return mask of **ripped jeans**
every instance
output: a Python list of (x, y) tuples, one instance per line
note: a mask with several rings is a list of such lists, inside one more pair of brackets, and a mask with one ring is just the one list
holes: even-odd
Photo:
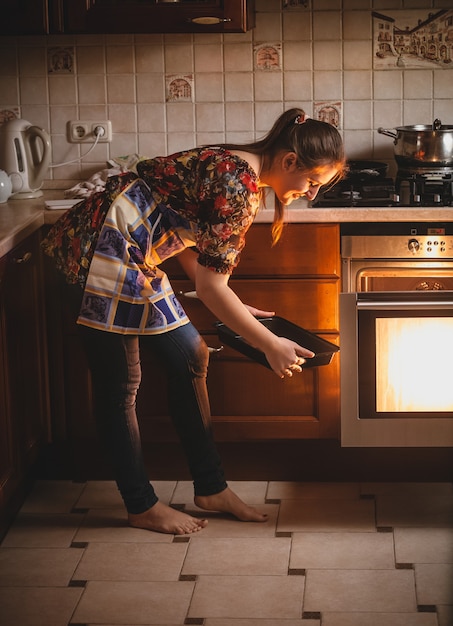
[(78, 326), (88, 359), (92, 377), (95, 401), (95, 411), (99, 435), (109, 454), (117, 484), (128, 512), (134, 514), (142, 513), (159, 501), (146, 473), (136, 412), (136, 398), (141, 380), (140, 348), (150, 350), (166, 371), (168, 380), (168, 397), (170, 413), (187, 458), (194, 484), (195, 495), (211, 495), (224, 490), (227, 486), (220, 460), (212, 435), (210, 409), (206, 381), (209, 356), (207, 346), (193, 325), (189, 323), (177, 329), (158, 335), (135, 336), (117, 334)]

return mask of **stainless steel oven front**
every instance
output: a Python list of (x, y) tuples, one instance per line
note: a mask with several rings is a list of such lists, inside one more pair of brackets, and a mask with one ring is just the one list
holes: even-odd
[(343, 226), (341, 246), (342, 252), (342, 292), (340, 297), (341, 435), (342, 446), (440, 447), (453, 446), (453, 236), (449, 230), (453, 225), (405, 224)]

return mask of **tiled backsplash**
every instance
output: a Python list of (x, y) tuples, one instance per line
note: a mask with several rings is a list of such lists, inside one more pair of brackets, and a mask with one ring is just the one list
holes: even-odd
[[(428, 124), (437, 117), (447, 124), (453, 124), (453, 73), (448, 70), (426, 68), (373, 71), (373, 11), (416, 10), (451, 8), (451, 0), (311, 0), (311, 9), (283, 9), (280, 0), (257, 0), (257, 28), (244, 34), (228, 34), (64, 36), (0, 38), (0, 111), (9, 111), (48, 130), (51, 135), (53, 164), (71, 160), (87, 152), (89, 144), (69, 144), (66, 138), (66, 121), (71, 120), (112, 120), (113, 142), (96, 147), (84, 161), (50, 170), (48, 186), (64, 186), (71, 181), (83, 180), (105, 167), (107, 158), (134, 153), (150, 156), (172, 152), (198, 144), (248, 140), (263, 135), (284, 109), (300, 104), (312, 117), (325, 102), (342, 111), (339, 122), (349, 158), (375, 158), (393, 161), (393, 142), (376, 132), (379, 126), (390, 128), (404, 124)], [(262, 51), (259, 66), (256, 54), (264, 45), (270, 48), (271, 62), (265, 63)]]

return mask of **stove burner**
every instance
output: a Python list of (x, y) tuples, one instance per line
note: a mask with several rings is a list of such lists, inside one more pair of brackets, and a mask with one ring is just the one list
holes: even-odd
[(423, 170), (418, 168), (413, 170), (398, 170), (395, 185), (395, 190), (400, 199), (401, 205), (418, 206), (452, 206), (453, 200), (453, 168), (443, 168), (428, 170)]
[(356, 177), (346, 178), (325, 191), (320, 193), (313, 204), (314, 208), (343, 207), (437, 207), (453, 207), (453, 168), (446, 168), (416, 168), (409, 170), (399, 169), (395, 180), (382, 176), (371, 176), (358, 179)]
[(395, 197), (395, 187), (393, 179), (385, 177), (372, 177), (370, 176), (363, 179), (347, 178), (341, 181), (323, 193), (320, 193), (313, 205), (315, 207), (349, 207), (396, 206)]

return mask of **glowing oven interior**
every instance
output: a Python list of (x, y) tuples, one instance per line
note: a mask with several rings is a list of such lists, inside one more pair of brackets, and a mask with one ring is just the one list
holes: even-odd
[(376, 318), (376, 413), (440, 412), (453, 410), (453, 385), (450, 360), (453, 353), (453, 318), (447, 317)]

